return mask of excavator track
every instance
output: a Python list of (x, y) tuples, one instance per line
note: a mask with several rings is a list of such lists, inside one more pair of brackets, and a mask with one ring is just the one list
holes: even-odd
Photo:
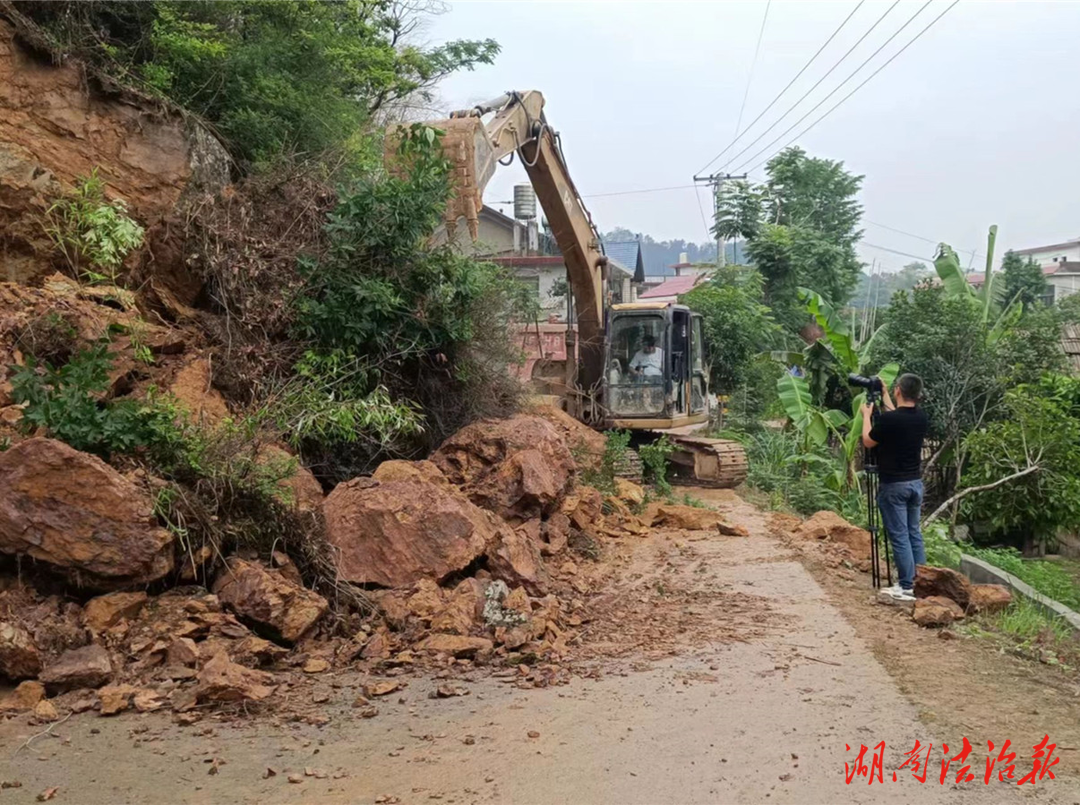
[(733, 488), (742, 483), (747, 477), (748, 461), (743, 445), (736, 441), (686, 435), (676, 435), (669, 432), (657, 432), (657, 436), (664, 434), (676, 447), (669, 457), (670, 467), (669, 480), (674, 484), (719, 488)]

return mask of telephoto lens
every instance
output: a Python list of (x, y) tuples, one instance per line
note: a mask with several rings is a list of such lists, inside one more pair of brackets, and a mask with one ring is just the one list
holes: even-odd
[(880, 391), (882, 386), (881, 380), (876, 377), (867, 377), (852, 373), (848, 375), (848, 381), (849, 385), (863, 388), (874, 391)]

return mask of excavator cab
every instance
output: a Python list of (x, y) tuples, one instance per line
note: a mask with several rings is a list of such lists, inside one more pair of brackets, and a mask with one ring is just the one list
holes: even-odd
[(685, 305), (639, 302), (613, 305), (610, 309), (605, 352), (604, 404), (608, 414), (607, 427), (635, 429), (669, 429), (695, 425), (708, 421), (709, 412), (707, 371), (705, 367), (701, 316), (693, 313)]

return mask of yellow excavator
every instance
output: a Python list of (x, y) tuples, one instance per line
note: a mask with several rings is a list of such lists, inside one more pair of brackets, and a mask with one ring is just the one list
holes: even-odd
[(565, 263), (578, 331), (567, 326), (566, 364), (555, 390), (559, 405), (584, 423), (599, 429), (626, 429), (634, 433), (637, 444), (667, 436), (674, 445), (669, 476), (673, 481), (715, 487), (733, 487), (745, 480), (747, 461), (740, 443), (694, 435), (709, 421), (710, 398), (701, 317), (682, 304), (659, 302), (609, 303), (608, 282), (609, 263), (596, 230), (567, 169), (558, 133), (547, 123), (541, 92), (510, 92), (471, 109), (452, 113), (450, 119), (425, 123), (444, 132), (442, 146), (453, 167), (455, 193), (446, 210), (445, 223), (450, 238), (463, 217), (473, 239), (477, 239), (483, 191), (500, 161), (516, 153), (524, 166)]

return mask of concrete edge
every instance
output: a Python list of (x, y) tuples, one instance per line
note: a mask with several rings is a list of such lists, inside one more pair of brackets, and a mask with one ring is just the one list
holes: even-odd
[(1076, 631), (1080, 631), (1080, 615), (1068, 607), (1040, 593), (1023, 581), (1011, 574), (985, 561), (963, 553), (960, 562), (960, 571), (969, 577), (974, 583), (999, 584), (1008, 587), (1015, 593), (1021, 595), (1037, 604), (1047, 615), (1059, 617), (1066, 622)]

